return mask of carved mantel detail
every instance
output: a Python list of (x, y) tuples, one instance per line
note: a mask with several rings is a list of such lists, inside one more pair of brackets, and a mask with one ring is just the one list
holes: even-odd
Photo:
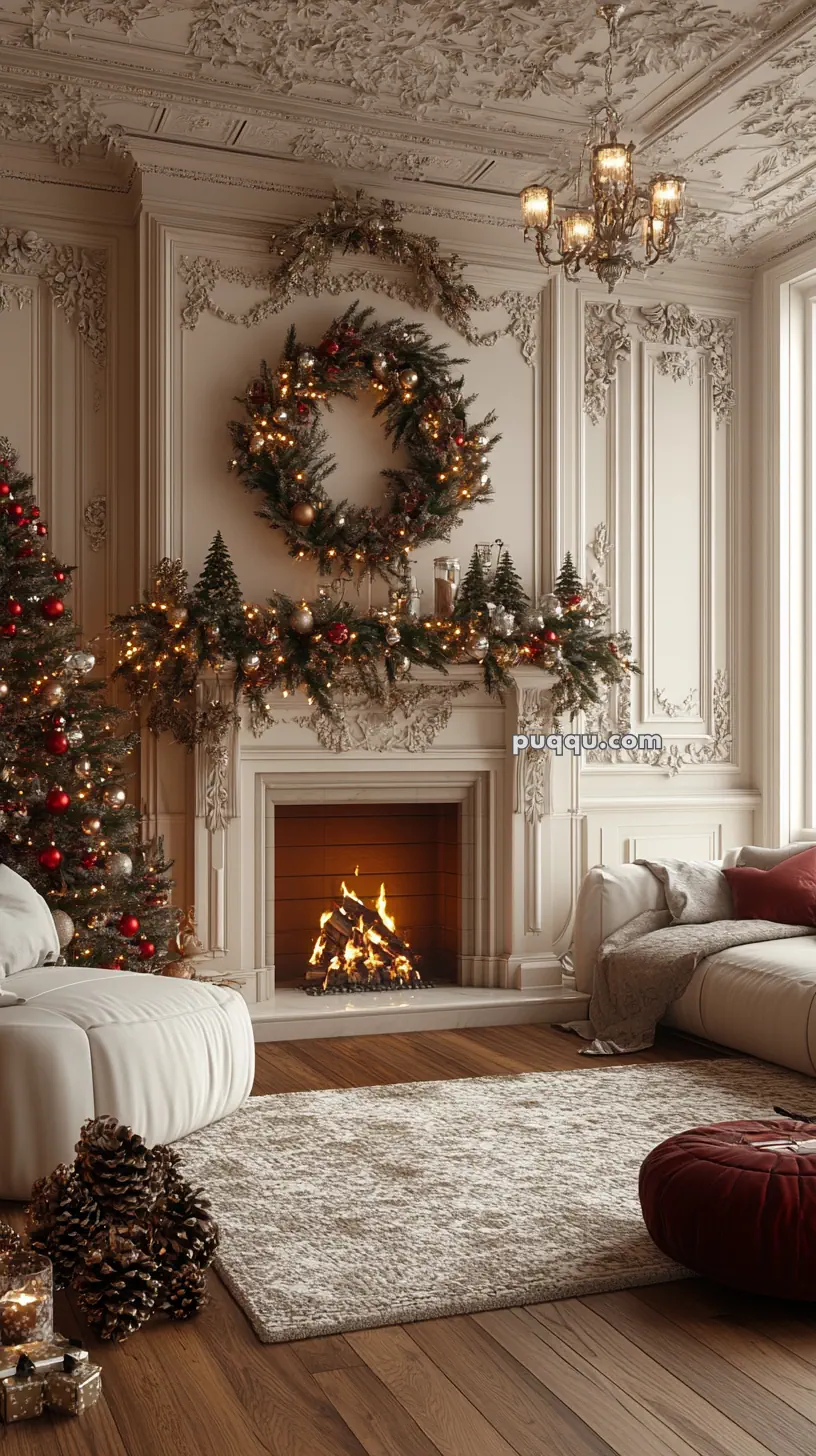
[[(526, 822), (531, 825), (539, 824), (552, 813), (552, 752), (529, 749), (517, 755), (515, 762), (515, 812), (523, 815)], [(550, 689), (520, 688), (518, 692), (518, 733), (546, 735), (553, 730), (552, 697)]]
[(364, 700), (347, 699), (341, 717), (334, 718), (318, 710), (295, 719), (296, 723), (314, 733), (323, 748), (330, 752), (339, 753), (362, 749), (378, 753), (397, 751), (422, 753), (429, 749), (449, 722), (455, 701), (474, 686), (468, 682), (438, 687), (426, 684), (392, 686), (386, 699), (379, 704)]
[(701, 353), (706, 356), (711, 384), (714, 415), (718, 426), (729, 421), (735, 404), (733, 373), (734, 324), (732, 319), (701, 314), (682, 304), (660, 304), (652, 306), (628, 307), (619, 302), (612, 305), (586, 302), (584, 321), (584, 410), (594, 425), (605, 419), (610, 386), (616, 378), (619, 361), (631, 357), (634, 329), (647, 342), (668, 345), (657, 357), (657, 371), (677, 381), (692, 381), (696, 377), (697, 359)]
[[(204, 820), (206, 828), (211, 835), (225, 828), (227, 823), (238, 816), (237, 770), (238, 718), (234, 711), (225, 735), (219, 726), (212, 732), (205, 732), (201, 741), (196, 747), (196, 815)], [(197, 689), (197, 707), (202, 711), (214, 704), (222, 705), (225, 709), (234, 707), (232, 683), (219, 676), (200, 680)]]

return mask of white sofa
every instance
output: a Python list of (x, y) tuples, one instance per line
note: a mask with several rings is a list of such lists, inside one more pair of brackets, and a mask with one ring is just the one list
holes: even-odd
[(172, 1142), (227, 1115), (248, 1099), (254, 1077), (254, 1041), (248, 1007), (238, 992), (196, 982), (87, 967), (56, 966), (59, 949), (48, 906), (35, 891), (5, 866), (0, 870), (0, 1199), (27, 1199), (34, 1181), (62, 1162), (71, 1161), (82, 1122), (97, 1115), (113, 1115), (139, 1132), (148, 1144)]
[[(742, 1052), (816, 1077), (816, 936), (744, 945), (721, 952), (701, 962), (684, 994), (673, 1004), (665, 1020), (668, 1025)], [(582, 885), (576, 908), (572, 960), (577, 989), (591, 995), (598, 947), (607, 936), (644, 911), (667, 908), (662, 885), (646, 866), (633, 864), (614, 867), (598, 866), (589, 871)], [(767, 868), (801, 849), (815, 847), (802, 844), (775, 851), (756, 851), (751, 847), (730, 851), (722, 862), (725, 866), (749, 862)]]

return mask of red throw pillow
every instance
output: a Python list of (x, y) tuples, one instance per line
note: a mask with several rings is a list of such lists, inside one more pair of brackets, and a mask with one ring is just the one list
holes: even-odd
[(816, 846), (814, 848), (795, 855), (766, 870), (749, 867), (726, 868), (724, 872), (732, 893), (734, 919), (761, 919), (789, 925), (816, 925)]

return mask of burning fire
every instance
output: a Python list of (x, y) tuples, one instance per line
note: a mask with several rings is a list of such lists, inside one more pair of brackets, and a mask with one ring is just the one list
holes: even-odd
[(411, 954), (409, 943), (399, 938), (394, 917), (388, 911), (384, 883), (372, 911), (355, 891), (342, 882), (340, 897), (332, 907), (321, 914), (319, 933), (308, 964), (316, 970), (307, 972), (308, 989), (319, 992), (339, 989), (352, 990), (381, 990), (422, 984), (415, 957)]

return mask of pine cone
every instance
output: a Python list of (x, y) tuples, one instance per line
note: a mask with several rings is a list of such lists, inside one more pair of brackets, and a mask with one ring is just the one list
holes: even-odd
[(77, 1261), (97, 1229), (100, 1219), (98, 1206), (72, 1168), (62, 1163), (47, 1177), (39, 1180), (34, 1184), (31, 1203), (27, 1211), (28, 1240), (31, 1248), (46, 1255), (53, 1265), (55, 1287), (63, 1288), (71, 1283)]
[(75, 1166), (77, 1175), (109, 1220), (124, 1223), (149, 1213), (156, 1201), (155, 1166), (143, 1139), (129, 1128), (118, 1124), (114, 1117), (101, 1117), (84, 1123), (76, 1150)]
[(156, 1259), (151, 1251), (149, 1236), (136, 1224), (107, 1228), (97, 1234), (77, 1266), (73, 1282), (78, 1301), (91, 1327), (103, 1339), (122, 1341), (141, 1327), (153, 1314), (160, 1289)]
[(179, 1177), (178, 1169), (181, 1162), (181, 1155), (168, 1145), (155, 1145), (148, 1154), (151, 1165), (151, 1179), (157, 1201), (164, 1192), (169, 1180)]
[(188, 1261), (203, 1270), (212, 1263), (219, 1241), (219, 1229), (210, 1212), (210, 1203), (201, 1189), (195, 1190), (186, 1180), (171, 1176), (155, 1208), (152, 1220), (153, 1246), (162, 1268), (180, 1270)]
[(5, 1221), (0, 1218), (0, 1256), (18, 1252), (22, 1247), (22, 1241), (19, 1235), (13, 1227)]
[(208, 1302), (206, 1273), (190, 1261), (179, 1268), (171, 1272), (163, 1288), (163, 1296), (160, 1308), (173, 1320), (189, 1319), (198, 1313)]

